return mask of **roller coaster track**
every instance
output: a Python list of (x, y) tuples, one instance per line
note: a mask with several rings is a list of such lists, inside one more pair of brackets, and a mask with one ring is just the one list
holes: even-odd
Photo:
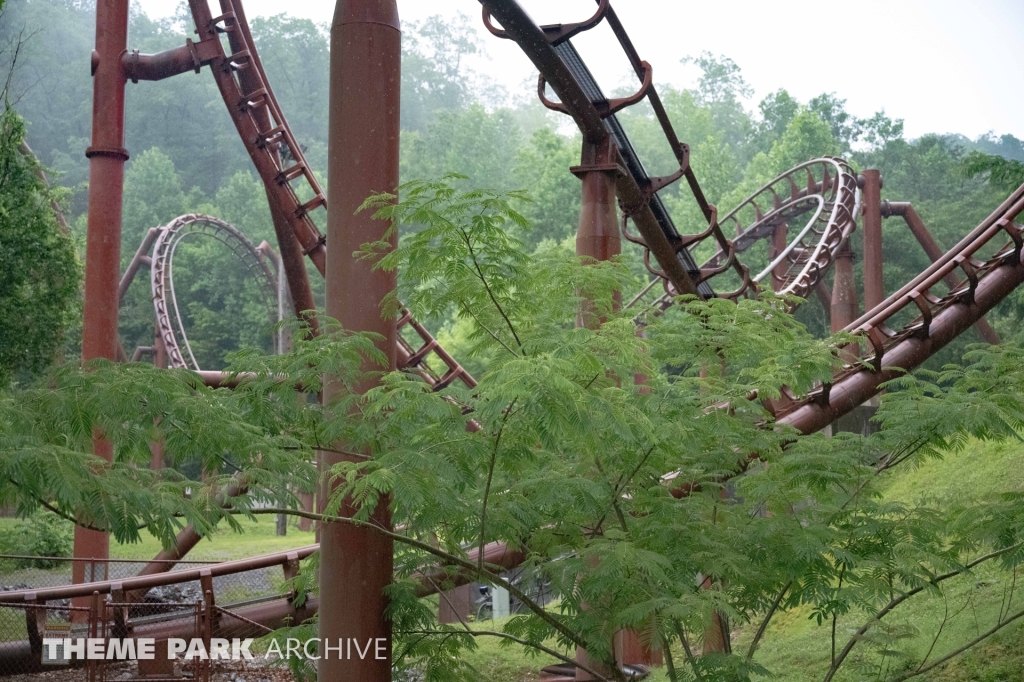
[[(293, 135), (265, 74), (242, 7), (238, 0), (220, 0), (222, 15), (212, 17), (206, 0), (189, 0), (197, 33), (212, 55), (203, 61), (209, 64), (220, 92), (245, 147), (266, 188), (272, 210), (287, 222), (306, 256), (312, 261), (322, 276), (325, 272), (325, 238), (313, 220), (313, 212), (327, 206), (327, 199)], [(471, 389), (477, 385), (474, 379), (407, 310), (403, 310), (399, 322), (399, 343), (398, 356), (400, 368), (417, 372), (434, 388), (440, 390), (458, 379)], [(445, 367), (441, 373), (435, 372), (427, 361), (432, 354)], [(231, 52), (227, 53), (219, 37), (226, 33)], [(403, 331), (418, 339), (417, 346), (410, 343)], [(302, 201), (299, 194), (311, 195), (310, 199)]]
[[(847, 364), (829, 383), (798, 399), (791, 395), (774, 409), (777, 422), (789, 424), (806, 433), (817, 431), (876, 394), (883, 383), (918, 366), (975, 323), (1024, 281), (1022, 250), (1024, 246), (1024, 228), (1018, 222), (1024, 209), (1024, 188), (1022, 184), (995, 211), (931, 266), (844, 329), (860, 337), (868, 350), (858, 361)], [(932, 293), (937, 286), (959, 272), (964, 278), (942, 297)]]
[[(820, 282), (842, 245), (854, 230), (860, 205), (860, 194), (854, 172), (844, 160), (836, 158), (822, 158), (806, 162), (780, 175), (762, 187), (719, 220), (722, 224), (734, 227), (737, 237), (731, 242), (735, 253), (744, 253), (760, 240), (772, 241), (767, 266), (750, 280), (756, 284), (769, 277), (773, 290), (780, 294), (805, 298), (814, 286)], [(631, 307), (643, 301), (658, 282), (663, 285), (664, 293), (650, 304), (655, 310), (664, 311), (673, 304), (677, 295), (669, 281), (657, 277), (626, 306)], [(727, 257), (721, 250), (703, 263), (700, 270), (707, 272), (716, 270)], [(792, 223), (809, 215), (802, 228), (793, 231)], [(641, 242), (629, 233), (623, 220), (623, 234), (632, 241)], [(777, 240), (780, 236), (785, 240), (781, 245)]]
[(273, 324), (277, 319), (277, 277), (267, 264), (265, 255), (236, 228), (221, 220), (208, 216), (189, 214), (178, 218), (158, 230), (151, 259), (151, 286), (158, 332), (165, 346), (169, 367), (200, 370), (188, 339), (174, 287), (173, 260), (178, 245), (188, 236), (201, 235), (215, 239), (225, 245), (244, 265), (268, 304), (268, 323)]
[[(720, 221), (742, 229), (735, 242), (725, 238), (715, 208), (706, 201), (689, 162), (689, 148), (678, 139), (652, 83), (650, 65), (641, 60), (607, 0), (599, 0), (596, 15), (578, 24), (537, 27), (514, 0), (484, 0), (484, 21), (491, 33), (515, 40), (541, 71), (539, 91), (549, 105), (571, 115), (588, 141), (615, 138), (624, 172), (615, 187), (624, 212), (634, 223), (672, 294), (715, 295), (708, 281), (730, 269), (739, 284), (727, 297), (749, 294), (754, 281), (735, 256), (803, 213), (816, 212), (770, 267), (780, 272), (784, 290), (801, 296), (822, 276), (840, 244), (852, 231), (856, 200), (855, 181), (847, 165), (839, 160), (823, 159), (806, 163), (772, 181)], [(792, 398), (778, 407), (778, 419), (808, 433), (821, 428), (876, 393), (879, 385), (894, 374), (878, 365), (884, 355), (892, 366), (912, 369), (977, 320), (1024, 278), (1020, 260), (1020, 230), (1011, 223), (1019, 212), (1020, 190), (998, 211), (932, 267), (856, 323), (852, 330), (869, 338), (875, 351), (865, 365), (850, 364), (833, 381), (803, 399)], [(300, 245), (322, 274), (324, 270), (324, 239), (310, 216), (315, 209), (326, 207), (326, 197), (305, 160), (267, 80), (239, 0), (220, 0), (222, 15), (213, 17), (205, 0), (189, 0), (200, 41), (193, 49), (195, 66), (209, 65), (234, 123), (266, 187), (272, 208), (288, 221)], [(607, 20), (643, 84), (638, 95), (620, 100), (606, 100), (568, 39), (603, 20)], [(662, 178), (649, 178), (613, 113), (646, 97), (680, 163), (678, 173)], [(472, 388), (477, 383), (408, 311), (402, 311), (399, 323), (423, 342), (416, 349), (401, 337), (400, 367), (419, 372), (437, 389), (458, 378)], [(656, 191), (684, 177), (709, 225), (700, 233), (684, 237), (676, 231)], [(1009, 234), (1013, 246), (983, 265), (970, 258), (1002, 230)], [(941, 299), (932, 297), (928, 289), (958, 268), (966, 274), (965, 284)], [(901, 333), (892, 332), (884, 323), (912, 303), (922, 311), (922, 320), (911, 322)], [(698, 267), (689, 251), (709, 239), (714, 254), (705, 267)], [(425, 359), (433, 353), (447, 368), (440, 376), (431, 371)], [(293, 182), (304, 182), (310, 199), (302, 203)], [(543, 93), (549, 84), (561, 102), (550, 102)], [(221, 36), (226, 33), (231, 53), (226, 52)], [(745, 215), (753, 212), (753, 222), (744, 226)], [(501, 21), (501, 30), (492, 25), (491, 16)]]
[[(572, 116), (588, 141), (613, 136), (625, 171), (616, 186), (623, 212), (634, 222), (646, 251), (658, 264), (647, 263), (666, 285), (661, 308), (676, 294), (716, 295), (710, 284), (720, 281), (736, 287), (724, 296), (732, 298), (754, 294), (757, 282), (771, 274), (779, 290), (803, 296), (820, 280), (842, 242), (849, 238), (857, 211), (856, 185), (851, 170), (839, 159), (819, 159), (785, 172), (719, 221), (716, 209), (705, 200), (688, 161), (688, 148), (678, 141), (650, 79), (650, 65), (641, 61), (607, 0), (598, 0), (598, 13), (585, 23), (538, 28), (514, 0), (484, 0), (484, 18), (491, 32), (515, 40), (541, 70), (540, 93), (550, 84), (561, 100), (547, 104)], [(777, 420), (808, 434), (822, 428), (877, 393), (882, 383), (917, 366), (971, 326), (1024, 281), (1024, 230), (1018, 222), (1024, 210), (1024, 185), (935, 263), (845, 329), (859, 337), (867, 351), (858, 361), (848, 363), (831, 381), (805, 396), (788, 396), (772, 406)], [(326, 205), (326, 198), (304, 159), (268, 83), (238, 0), (221, 0), (222, 15), (212, 18), (205, 0), (189, 0), (201, 42), (187, 46), (195, 67), (210, 65), (227, 108), (266, 187), (272, 210), (282, 217), (320, 273), (324, 271), (324, 240), (310, 214)], [(637, 96), (623, 100), (605, 100), (568, 39), (606, 19), (644, 84)], [(616, 110), (647, 97), (681, 165), (677, 174), (664, 178), (648, 177), (614, 116)], [(402, 368), (418, 372), (438, 390), (457, 379), (472, 387), (476, 382), (408, 311), (402, 311), (399, 324), (421, 344), (417, 348), (402, 338), (399, 355)], [(696, 235), (680, 236), (657, 196), (658, 189), (685, 177), (709, 225)], [(753, 278), (736, 258), (759, 239), (777, 238), (780, 230), (807, 213), (812, 216), (785, 245), (777, 242), (766, 268)], [(41, 603), (78, 594), (111, 593), (125, 586), (109, 581), (52, 590), (9, 592), (0, 598), (6, 605)], [(510, 569), (523, 560), (522, 554), (492, 542), (484, 551), (484, 560)], [(251, 570), (253, 565), (280, 565), (295, 558), (283, 553), (219, 567), (221, 574)], [(289, 599), (261, 606), (260, 614), (274, 620), (296, 613)], [(134, 588), (181, 582), (189, 572), (140, 577)], [(958, 272), (963, 278), (942, 296), (932, 291)], [(433, 353), (447, 369), (437, 374), (425, 362)], [(711, 257), (698, 267), (692, 252), (711, 251)], [(721, 224), (733, 226), (739, 235), (733, 240), (726, 239)], [(223, 33), (229, 38), (230, 54), (219, 38)], [(491, 14), (502, 23), (500, 30), (491, 23)], [(295, 190), (294, 182), (305, 182), (305, 190)], [(300, 202), (300, 194), (313, 197)]]

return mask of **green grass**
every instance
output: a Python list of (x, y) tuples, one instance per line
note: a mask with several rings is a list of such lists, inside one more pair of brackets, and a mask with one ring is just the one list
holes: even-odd
[[(203, 540), (187, 555), (187, 559), (207, 561), (225, 561), (278, 552), (315, 543), (314, 532), (300, 532), (297, 527), (290, 525), (286, 536), (280, 537), (275, 534), (276, 527), (274, 516), (260, 516), (257, 521), (239, 520), (243, 533), (235, 533), (223, 524), (211, 538)], [(111, 557), (121, 559), (151, 559), (161, 550), (160, 542), (147, 534), (140, 543), (111, 545)]]
[[(1024, 443), (982, 443), (974, 441), (962, 452), (948, 453), (941, 459), (928, 460), (918, 468), (895, 472), (885, 491), (887, 498), (915, 502), (927, 499), (946, 502), (991, 499), (1006, 491), (1024, 491)], [(800, 609), (776, 615), (754, 659), (773, 673), (772, 682), (820, 682), (828, 668), (831, 646), (828, 627), (809, 619), (810, 609)], [(945, 625), (929, 660), (935, 660), (987, 630), (994, 623), (1012, 576), (991, 565), (944, 584), (951, 614), (964, 610)], [(946, 664), (914, 679), (923, 682), (1024, 682), (1024, 618)], [(548, 656), (533, 657), (490, 638), (480, 638), (478, 650), (469, 655), (469, 660), (481, 673), (481, 682), (537, 681), (537, 670), (555, 660)], [(891, 624), (916, 632), (900, 645), (919, 660), (929, 649), (946, 612), (943, 598), (937, 595), (918, 595), (885, 619)], [(845, 670), (836, 677), (837, 682), (867, 682), (879, 678), (854, 665), (869, 657), (876, 661), (881, 658), (862, 643), (855, 648)], [(842, 647), (851, 633), (862, 624), (868, 614), (857, 613), (839, 621), (838, 647)], [(734, 631), (734, 652), (746, 652), (755, 627), (747, 625)], [(1024, 576), (1020, 577), (1013, 612), (1024, 610)], [(671, 652), (678, 668), (685, 667), (684, 653), (677, 644)], [(659, 668), (649, 679), (653, 682), (668, 682), (664, 668)], [(906, 664), (889, 657), (890, 671)]]
[[(1009, 593), (1014, 576), (987, 564), (976, 571), (945, 583), (945, 595), (919, 594), (894, 611), (884, 622), (912, 633), (900, 645), (918, 662), (936, 642), (929, 661), (940, 658), (992, 627), (998, 617), (1004, 596)], [(1005, 492), (1024, 490), (1024, 446), (1020, 442), (988, 443), (973, 441), (962, 452), (948, 453), (941, 459), (927, 461), (919, 467), (895, 473), (884, 491), (888, 499), (916, 502), (924, 500), (945, 503), (992, 499)], [(778, 615), (771, 624), (754, 660), (772, 671), (776, 682), (814, 682), (822, 679), (829, 665), (831, 643), (828, 629), (808, 619), (809, 610), (798, 610)], [(959, 657), (915, 679), (925, 682), (1024, 682), (1024, 618)], [(854, 665), (867, 659), (876, 663), (884, 659), (862, 643), (857, 645), (846, 667), (835, 679), (839, 682), (879, 679)], [(837, 649), (843, 647), (850, 634), (865, 621), (867, 614), (857, 612), (839, 621)], [(735, 649), (744, 651), (749, 644), (753, 627), (741, 628)], [(1024, 587), (1024, 575), (1016, 590), (1012, 612), (1024, 609), (1020, 593)], [(891, 670), (905, 669), (909, 662), (890, 657), (883, 660)], [(942, 626), (947, 603), (951, 618)]]
[[(274, 517), (262, 515), (257, 521), (239, 520), (244, 533), (235, 533), (225, 526), (221, 528), (211, 537), (203, 540), (186, 556), (186, 560), (201, 561), (225, 561), (279, 552), (315, 543), (314, 532), (300, 532), (296, 526), (289, 525), (287, 536), (280, 537), (275, 534), (276, 528)], [(10, 562), (0, 562), (0, 584), (6, 585), (21, 584), (40, 586), (54, 584), (53, 576), (70, 575), (70, 564), (50, 570), (34, 569), (18, 569)], [(154, 558), (162, 548), (158, 540), (145, 534), (140, 542), (132, 544), (111, 543), (110, 554), (111, 558), (143, 561)], [(0, 536), (11, 532), (20, 520), (0, 517)]]

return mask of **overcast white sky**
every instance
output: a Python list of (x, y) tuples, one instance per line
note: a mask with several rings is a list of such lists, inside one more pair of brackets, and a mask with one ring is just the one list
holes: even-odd
[[(856, 3), (788, 0), (619, 0), (612, 4), (643, 58), (653, 65), (656, 82), (692, 86), (698, 74), (694, 67), (681, 65), (680, 58), (707, 50), (733, 58), (756, 93), (751, 103), (783, 86), (802, 102), (822, 92), (834, 92), (847, 100), (848, 111), (863, 118), (883, 108), (891, 117), (905, 119), (907, 136), (953, 132), (975, 137), (988, 131), (1024, 136), (1024, 0), (860, 0)], [(398, 0), (402, 21), (418, 21), (435, 14), (450, 17), (460, 11), (471, 16), (479, 29), (488, 54), (472, 62), (473, 69), (515, 93), (534, 90), (535, 69), (513, 43), (491, 37), (479, 24), (480, 6), (477, 0)], [(610, 30), (603, 24), (597, 29), (573, 39), (606, 91), (634, 80)], [(329, 0), (243, 0), (249, 17), (282, 12), (329, 24), (335, 5)], [(570, 23), (591, 15), (595, 0), (519, 0), (539, 23)], [(171, 15), (179, 0), (136, 0), (151, 17)]]

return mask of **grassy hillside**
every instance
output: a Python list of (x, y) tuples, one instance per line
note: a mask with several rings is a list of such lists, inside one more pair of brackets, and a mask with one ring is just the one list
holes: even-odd
[[(903, 647), (919, 661), (932, 647), (930, 662), (942, 657), (991, 628), (1000, 614), (1024, 609), (1023, 584), (1015, 585), (1014, 575), (993, 565), (945, 583), (944, 594), (920, 594), (886, 619), (890, 627), (905, 631)], [(911, 502), (926, 500), (947, 504), (959, 501), (990, 499), (1004, 492), (1024, 490), (1024, 442), (984, 443), (973, 441), (962, 452), (946, 453), (942, 459), (930, 460), (917, 469), (895, 472), (884, 494), (890, 499)], [(830, 657), (829, 630), (808, 619), (809, 612), (797, 610), (775, 618), (755, 659), (774, 673), (777, 682), (809, 682), (822, 680)], [(1024, 682), (1024, 618), (959, 657), (914, 679), (931, 682)], [(862, 643), (853, 651), (860, 657), (849, 663), (880, 662), (890, 674), (907, 669), (908, 661), (897, 656), (882, 656)], [(865, 613), (857, 613), (839, 621), (839, 647), (866, 618)], [(854, 664), (836, 678), (843, 682), (880, 679)], [(750, 641), (752, 627), (738, 631), (738, 647)]]

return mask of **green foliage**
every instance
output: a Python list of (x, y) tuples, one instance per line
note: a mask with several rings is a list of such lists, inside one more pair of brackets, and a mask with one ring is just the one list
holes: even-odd
[(34, 157), (22, 150), (25, 132), (23, 120), (13, 109), (6, 105), (0, 116), (0, 386), (6, 384), (18, 372), (38, 373), (56, 359), (66, 331), (76, 313), (81, 270), (71, 237), (63, 232), (55, 216), (53, 206), (64, 199), (64, 192), (50, 188), (41, 175), (41, 169)]
[[(884, 429), (871, 437), (803, 435), (777, 425), (753, 394), (775, 400), (786, 386), (799, 393), (833, 376), (844, 339), (817, 340), (785, 312), (789, 301), (770, 298), (739, 303), (687, 300), (637, 333), (632, 315), (615, 310), (614, 294), (633, 284), (623, 263), (585, 264), (563, 248), (543, 247), (528, 255), (508, 230), (529, 228), (520, 211), (523, 194), (464, 189), (464, 176), (439, 181), (407, 183), (394, 195), (373, 196), (364, 206), (404, 235), (395, 249), (384, 241), (363, 246), (362, 256), (399, 271), (404, 300), (418, 316), (459, 319), (473, 351), (488, 360), (474, 390), (453, 387), (439, 396), (414, 374), (381, 371), (384, 359), (371, 336), (347, 333), (326, 320), (323, 336), (308, 340), (297, 329), (292, 353), (270, 357), (251, 350), (233, 357), (233, 367), (247, 376), (235, 391), (203, 389), (191, 373), (97, 363), (85, 371), (61, 368), (39, 386), (9, 391), (0, 403), (0, 501), (29, 515), (44, 502), (63, 515), (133, 542), (144, 531), (166, 542), (187, 521), (205, 535), (237, 513), (252, 518), (256, 501), (294, 510), (297, 492), (314, 486), (313, 451), (327, 447), (367, 454), (322, 472), (337, 484), (324, 509), (327, 521), (363, 525), (385, 503), (395, 526), (395, 582), (388, 590), (397, 669), (416, 668), (430, 680), (480, 679), (470, 654), (483, 636), (558, 657), (582, 645), (601, 661), (610, 659), (613, 632), (633, 628), (651, 643), (696, 649), (716, 614), (752, 630), (788, 614), (807, 620), (836, 653), (817, 672), (827, 680), (850, 665), (878, 676), (898, 656), (905, 671), (929, 661), (899, 615), (972, 568), (1004, 574), (1024, 559), (1024, 508), (1017, 493), (979, 500), (894, 499), (884, 495), (887, 483), (901, 471), (975, 438), (1007, 442), (1024, 426), (1024, 352), (1012, 346), (971, 350), (967, 366), (893, 381), (877, 416)], [(491, 631), (437, 624), (434, 605), (416, 597), (427, 576), (444, 588), (446, 571), (496, 585), (501, 579), (488, 566), (468, 560), (468, 548), (496, 541), (518, 549), (561, 597), (545, 609), (517, 593), (527, 609)], [(674, 677), (736, 682), (766, 673), (757, 654), (760, 637), (746, 651), (679, 658)], [(145, 467), (153, 440), (161, 440), (175, 465), (193, 461), (210, 475), (203, 483)], [(316, 394), (329, 376), (345, 387), (329, 405), (294, 400), (294, 385)], [(109, 464), (91, 454), (96, 431), (108, 437), (114, 456)], [(994, 623), (1001, 628), (1021, 609), (1010, 600)], [(276, 634), (313, 637), (316, 621)], [(345, 499), (356, 507), (352, 520), (336, 519)], [(958, 640), (934, 656), (952, 654), (966, 642)], [(317, 590), (308, 571), (301, 592)], [(700, 589), (696, 575), (705, 576), (713, 589)]]
[(414, 170), (426, 177), (437, 177), (455, 168), (486, 186), (509, 188), (509, 169), (521, 144), (521, 132), (511, 111), (506, 109), (489, 112), (479, 103), (474, 103), (463, 109), (440, 111), (422, 133), (407, 134), (403, 140), (402, 160), (403, 176), (409, 178), (409, 172)]
[(474, 100), (472, 88), (475, 75), (466, 68), (465, 59), (471, 55), (482, 52), (483, 48), (469, 17), (459, 12), (454, 22), (436, 15), (408, 26), (403, 25), (402, 68), (402, 99), (401, 124), (404, 131), (424, 131), (438, 112), (461, 110)]
[(985, 175), (991, 184), (998, 188), (1008, 192), (1013, 190), (1024, 183), (1024, 163), (1014, 160), (1006, 159), (999, 156), (985, 154), (979, 151), (973, 151), (963, 160), (963, 171), (966, 177), (972, 178), (981, 175)]
[(17, 555), (25, 557), (48, 557), (39, 559), (29, 558), (14, 559), (15, 566), (20, 569), (27, 568), (49, 569), (56, 568), (67, 563), (51, 559), (51, 557), (71, 557), (73, 548), (73, 524), (51, 513), (44, 511), (37, 511), (26, 520), (19, 521), (16, 527), (5, 534), (0, 544), (0, 551), (4, 554)]
[[(883, 678), (895, 658), (905, 672), (925, 663), (900, 609), (941, 594), (976, 556), (994, 557), (983, 566), (1005, 579), (1021, 559), (1020, 496), (956, 501), (885, 496), (898, 472), (979, 437), (1009, 444), (1019, 431), (1023, 357), (1013, 347), (972, 351), (968, 366), (894, 381), (878, 416), (886, 428), (872, 438), (803, 436), (771, 425), (768, 413), (748, 396), (778, 397), (784, 385), (798, 392), (832, 376), (837, 341), (815, 339), (773, 299), (740, 304), (686, 301), (637, 337), (632, 318), (613, 309), (612, 296), (634, 291), (635, 254), (614, 263), (583, 267), (565, 246), (579, 217), (579, 182), (564, 171), (578, 159), (578, 143), (531, 110), (484, 104), (461, 59), (481, 48), (466, 26), (432, 19), (404, 34), (402, 178), (435, 177), (456, 168), (497, 191), (474, 190), (464, 176), (410, 183), (367, 204), (401, 236), (398, 250), (368, 244), (364, 254), (401, 273), (399, 293), (418, 316), (446, 324), (444, 338), (474, 363), (479, 387), (434, 395), (413, 375), (373, 372), (380, 388), (322, 407), (293, 400), (293, 385), (315, 393), (329, 374), (354, 387), (368, 358), (381, 362), (369, 338), (329, 327), (319, 340), (296, 338), (293, 353), (275, 358), (262, 355), (264, 319), (246, 281), (210, 243), (183, 244), (178, 279), (189, 329), (204, 366), (218, 367), (234, 348), (233, 367), (253, 374), (236, 392), (205, 390), (192, 374), (98, 364), (85, 372), (63, 367), (42, 383), (9, 389), (0, 398), (0, 500), (30, 515), (43, 504), (129, 543), (148, 533), (165, 544), (185, 522), (207, 535), (262, 502), (295, 508), (295, 492), (313, 487), (312, 451), (337, 441), (372, 458), (333, 469), (339, 486), (326, 511), (333, 514), (350, 493), (365, 520), (375, 505), (388, 504), (399, 529), (391, 611), (398, 668), (417, 667), (431, 680), (478, 679), (471, 654), (479, 635), (436, 624), (431, 604), (415, 598), (417, 576), (443, 568), (495, 583), (487, 567), (465, 565), (466, 548), (495, 539), (521, 549), (562, 595), (556, 605), (515, 616), (496, 635), (566, 655), (578, 644), (607, 659), (614, 630), (629, 626), (676, 652), (675, 678), (736, 681), (763, 673), (756, 641), (747, 651), (691, 659), (715, 611), (751, 632), (774, 617), (798, 619), (835, 653), (814, 663), (819, 678), (855, 664), (862, 675)], [(706, 53), (694, 61), (702, 73), (696, 89), (659, 88), (707, 196), (724, 211), (776, 174), (813, 157), (844, 152), (885, 174), (885, 199), (912, 200), (941, 244), (951, 245), (1002, 199), (996, 165), (977, 167), (994, 182), (963, 177), (972, 144), (991, 154), (1017, 149), (1019, 140), (927, 136), (911, 142), (884, 112), (859, 120), (834, 93), (801, 103), (780, 89), (751, 113), (743, 107), (748, 91), (737, 64)], [(272, 235), (264, 197), (211, 80), (206, 75), (129, 86), (128, 166), (123, 253), (130, 258), (145, 230), (187, 211), (203, 210), (236, 222), (257, 242)], [(75, 59), (92, 47), (92, 9), (78, 2), (39, 0), (19, 4), (0, 28), (0, 40), (46, 26), (26, 47), (27, 62), (12, 81), (36, 146), (69, 188), (83, 188), (91, 83)], [(281, 16), (252, 21), (265, 66), (314, 168), (326, 162), (326, 30), (307, 22)], [(670, 174), (678, 166), (649, 107), (637, 106), (619, 115), (651, 174)], [(890, 292), (928, 264), (903, 228), (886, 222), (886, 287)], [(190, 28), (180, 20), (157, 22), (132, 12), (132, 46), (151, 53), (179, 45)], [(126, 345), (150, 343), (152, 312), (144, 276), (126, 296), (120, 326)], [(704, 219), (678, 183), (661, 193), (683, 232), (693, 233)], [(147, 468), (149, 442), (159, 438), (177, 469), (214, 471), (204, 483)], [(1018, 335), (1024, 305), (1018, 295), (992, 314), (1004, 336)], [(110, 464), (92, 454), (94, 429), (114, 443)], [(932, 366), (960, 357), (964, 343), (955, 343)], [(697, 590), (696, 575), (709, 577), (713, 590)], [(71, 208), (81, 214), (84, 194), (78, 191)]]
[[(239, 390), (207, 390), (190, 372), (161, 370), (142, 364), (116, 365), (99, 361), (87, 368), (60, 367), (41, 384), (0, 394), (0, 504), (15, 507), (22, 516), (45, 504), (82, 525), (107, 530), (121, 543), (136, 542), (145, 531), (167, 545), (184, 525), (191, 523), (202, 536), (210, 533), (221, 519), (239, 528), (222, 506), (225, 501), (247, 514), (252, 504), (269, 501), (290, 506), (297, 504), (294, 491), (311, 491), (314, 475), (311, 453), (288, 424), (298, 409), (290, 388), (273, 378), (245, 383)], [(151, 441), (164, 442), (170, 462), (179, 468), (193, 462), (209, 474), (202, 483), (186, 479), (174, 469), (149, 470)], [(93, 454), (93, 437), (100, 432), (111, 444), (113, 456), (109, 463)]]
[(522, 207), (523, 215), (531, 222), (532, 230), (516, 235), (533, 249), (544, 239), (559, 241), (575, 236), (581, 202), (580, 181), (566, 170), (579, 163), (579, 141), (577, 137), (568, 138), (546, 127), (535, 131), (527, 144), (519, 148), (516, 154), (513, 174), (517, 187), (529, 187), (532, 202)]
[[(174, 218), (186, 212), (187, 198), (180, 176), (172, 159), (157, 147), (146, 150), (131, 162), (125, 177), (122, 228), (123, 242), (138, 245), (149, 228), (167, 224)], [(134, 249), (123, 252), (123, 260), (129, 260), (134, 253)]]

